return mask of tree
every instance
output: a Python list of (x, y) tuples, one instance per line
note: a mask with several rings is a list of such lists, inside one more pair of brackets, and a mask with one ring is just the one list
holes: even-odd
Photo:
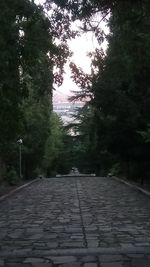
[[(84, 92), (74, 98), (84, 98), (88, 95), (92, 96), (89, 105), (93, 111), (92, 120), (90, 120), (90, 114), (86, 111), (82, 119), (82, 125), (84, 125), (84, 120), (88, 117), (87, 124), (89, 128), (88, 133), (93, 129), (92, 135), (94, 147), (94, 152), (96, 156), (95, 163), (97, 160), (101, 164), (102, 155), (114, 156), (112, 162), (117, 161), (126, 163), (128, 175), (137, 176), (135, 170), (137, 167), (140, 177), (142, 172), (146, 175), (146, 171), (143, 172), (145, 163), (149, 161), (149, 144), (145, 145), (140, 138), (138, 131), (146, 131), (149, 120), (150, 95), (149, 88), (150, 54), (148, 48), (150, 44), (149, 26), (150, 22), (149, 18), (150, 8), (149, 2), (145, 0), (141, 1), (93, 1), (80, 1), (80, 3), (75, 3), (69, 0), (64, 1), (54, 1), (65, 9), (70, 11), (73, 19), (80, 18), (83, 22), (83, 30), (90, 30), (94, 31), (99, 41), (103, 40), (102, 32), (99, 26), (100, 20), (107, 18), (107, 23), (110, 28), (110, 34), (106, 37), (110, 44), (105, 57), (102, 52), (96, 51), (93, 61), (94, 64), (92, 77), (85, 77), (82, 72), (72, 65), (72, 69), (74, 72), (74, 78), (83, 89)], [(94, 15), (99, 12), (102, 13), (98, 22), (93, 25)], [(83, 129), (86, 133), (86, 128)]]
[[(24, 139), (24, 149), (25, 153), (24, 157), (28, 157), (31, 161), (35, 162), (31, 171), (31, 164), (27, 164), (27, 158), (25, 163), (32, 175), (34, 169), (40, 162), (45, 145), (45, 140), (48, 133), (47, 125), (52, 108), (52, 98), (53, 82), (60, 84), (62, 83), (63, 65), (69, 55), (69, 51), (64, 34), (58, 27), (59, 20), (55, 18), (56, 10), (49, 18), (43, 7), (34, 3), (34, 1), (24, 0), (16, 0), (12, 1), (8, 0), (2, 0), (0, 4), (0, 19), (1, 23), (0, 34), (0, 66), (1, 70), (0, 75), (0, 92), (1, 96), (0, 101), (1, 108), (0, 125), (1, 130), (0, 135), (0, 160), (5, 169), (17, 168), (17, 141), (20, 137)], [(55, 40), (56, 36), (60, 38), (61, 44), (56, 45)], [(36, 131), (38, 131), (40, 140), (36, 141)], [(54, 64), (57, 70), (56, 73), (53, 73)], [(72, 33), (68, 29), (68, 36)], [(32, 150), (30, 147), (32, 143)], [(39, 130), (43, 127), (42, 131)]]
[(44, 169), (48, 176), (51, 175), (53, 175), (58, 172), (62, 173), (62, 169), (61, 169), (65, 161), (65, 157), (61, 157), (64, 152), (64, 138), (65, 134), (62, 120), (60, 119), (56, 113), (52, 113), (50, 119), (49, 125), (50, 129), (50, 133), (46, 141), (45, 146), (45, 150), (43, 162)]

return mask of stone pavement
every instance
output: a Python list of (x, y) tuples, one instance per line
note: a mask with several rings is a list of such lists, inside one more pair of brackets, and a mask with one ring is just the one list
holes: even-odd
[(150, 198), (147, 196), (117, 181), (110, 178), (86, 177), (75, 177), (69, 178), (61, 178), (43, 179), (38, 181), (11, 196), (0, 203), (0, 266), (11, 267), (42, 267), (101, 267), (150, 267)]

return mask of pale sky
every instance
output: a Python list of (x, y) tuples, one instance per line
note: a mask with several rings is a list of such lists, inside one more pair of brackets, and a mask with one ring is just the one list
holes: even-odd
[[(73, 56), (71, 57), (70, 61), (72, 61), (78, 66), (82, 68), (84, 72), (90, 74), (91, 70), (90, 66), (91, 64), (91, 60), (88, 56), (87, 54), (90, 52), (95, 50), (95, 48), (99, 48), (99, 45), (94, 37), (92, 33), (89, 32), (87, 33), (82, 34), (82, 36), (76, 38), (68, 42), (70, 48), (73, 52)], [(69, 76), (71, 75), (71, 73), (69, 69), (68, 64), (66, 64), (65, 69), (66, 73), (64, 77), (64, 82), (62, 86), (60, 88), (59, 86), (59, 91), (62, 90), (68, 92), (71, 90), (77, 90), (78, 88), (76, 85)], [(105, 41), (102, 45), (102, 47), (105, 51), (107, 47), (107, 42)]]
[[(69, 60), (72, 61), (78, 66), (82, 68), (85, 73), (90, 73), (91, 68), (90, 67), (91, 61), (89, 57), (88, 58), (87, 53), (95, 50), (95, 48), (100, 48), (100, 47), (96, 40), (91, 32), (86, 33), (82, 34), (82, 36), (76, 38), (70, 41), (70, 39), (68, 42), (70, 49), (73, 53), (73, 57)], [(65, 66), (64, 82), (63, 82), (62, 86), (58, 87), (57, 88), (55, 84), (55, 88), (64, 93), (69, 95), (71, 90), (79, 90), (79, 89), (75, 83), (74, 83), (70, 77), (71, 73), (69, 67), (69, 61)], [(106, 33), (108, 33), (108, 29), (102, 21), (101, 26)], [(101, 46), (105, 51), (107, 47), (107, 43), (105, 40), (104, 42)], [(45, 1), (43, 0), (35, 0), (35, 3), (42, 3)], [(72, 26), (75, 30), (79, 23), (78, 22)]]

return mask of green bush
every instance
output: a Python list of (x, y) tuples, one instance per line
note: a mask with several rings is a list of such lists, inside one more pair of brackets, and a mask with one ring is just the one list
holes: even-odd
[(13, 168), (11, 168), (11, 169), (7, 171), (6, 176), (6, 180), (10, 185), (14, 185), (18, 184), (19, 180), (19, 178), (15, 169)]

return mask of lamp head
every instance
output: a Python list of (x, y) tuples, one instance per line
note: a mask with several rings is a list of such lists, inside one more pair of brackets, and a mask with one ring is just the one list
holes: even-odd
[(23, 142), (22, 138), (21, 140), (20, 138), (17, 142), (20, 144), (24, 143)]

